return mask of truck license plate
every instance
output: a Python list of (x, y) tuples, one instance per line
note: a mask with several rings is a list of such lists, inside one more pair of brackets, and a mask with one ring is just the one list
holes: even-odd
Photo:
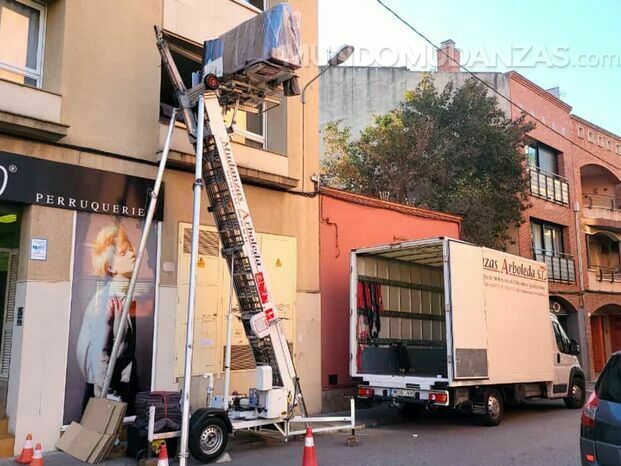
[(414, 390), (402, 389), (394, 389), (393, 392), (393, 396), (398, 397), (416, 397), (416, 393), (418, 393)]

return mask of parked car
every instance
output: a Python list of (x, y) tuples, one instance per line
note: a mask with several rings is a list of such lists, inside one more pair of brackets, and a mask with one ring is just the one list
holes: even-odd
[(595, 386), (595, 391), (591, 394), (583, 408), (581, 419), (581, 437), (580, 444), (582, 465), (589, 466), (616, 466), (621, 464), (621, 352), (616, 352), (610, 358), (600, 375)]

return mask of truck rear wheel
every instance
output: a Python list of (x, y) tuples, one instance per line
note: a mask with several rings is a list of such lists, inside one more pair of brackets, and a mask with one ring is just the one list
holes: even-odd
[(504, 401), (501, 392), (495, 388), (487, 388), (484, 393), (483, 402), (485, 413), (481, 415), (481, 420), (484, 425), (489, 426), (496, 426), (500, 424), (504, 415)]
[(579, 377), (573, 377), (567, 398), (564, 398), (564, 401), (567, 408), (572, 409), (579, 409), (584, 405), (586, 392), (585, 389), (585, 383), (583, 379)]

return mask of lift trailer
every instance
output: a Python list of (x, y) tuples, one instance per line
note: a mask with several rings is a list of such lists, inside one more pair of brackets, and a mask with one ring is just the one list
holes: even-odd
[[(235, 75), (222, 77), (202, 72), (193, 74), (193, 88), (186, 88), (171, 54), (170, 47), (162, 31), (155, 27), (156, 39), (164, 67), (172, 83), (180, 106), (173, 111), (145, 221), (127, 296), (114, 343), (101, 396), (106, 397), (116, 361), (147, 240), (157, 203), (178, 112), (183, 116), (190, 140), (195, 148), (195, 179), (193, 187), (193, 209), (191, 261), (185, 354), (182, 418), (181, 431), (158, 434), (153, 431), (154, 409), (150, 413), (149, 440), (180, 437), (180, 465), (185, 466), (190, 451), (197, 460), (208, 462), (219, 458), (226, 448), (229, 434), (242, 429), (249, 429), (271, 433), (277, 432), (285, 438), (304, 433), (305, 424), (325, 422), (332, 424), (317, 428), (315, 432), (351, 429), (355, 437), (355, 405), (351, 399), (351, 416), (329, 417), (308, 417), (293, 358), (272, 298), (252, 219), (234, 156), (229, 134), (241, 131), (235, 127), (235, 115), (240, 109), (259, 113), (265, 104), (278, 105), (283, 97), (281, 87), (289, 94), (298, 87), (295, 70), (269, 62), (255, 62)], [(212, 402), (206, 407), (198, 409), (190, 416), (190, 389), (196, 291), (196, 267), (198, 256), (201, 192), (205, 187), (210, 201), (209, 211), (213, 214), (222, 245), (221, 252), (227, 263), (231, 277), (231, 290), (235, 291), (240, 310), (242, 323), (256, 363), (257, 384), (243, 401), (231, 404), (229, 398), (232, 319), (231, 298), (229, 302), (226, 345), (224, 393), (219, 403)], [(223, 116), (229, 109), (233, 111), (232, 123), (227, 127)]]

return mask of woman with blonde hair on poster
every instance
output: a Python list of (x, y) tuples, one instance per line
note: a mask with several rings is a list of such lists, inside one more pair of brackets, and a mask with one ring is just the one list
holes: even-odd
[[(85, 310), (76, 348), (77, 361), (86, 382), (83, 402), (85, 406), (89, 398), (100, 395), (109, 361), (115, 334), (118, 328), (129, 283), (135, 262), (135, 251), (123, 226), (116, 224), (101, 227), (92, 246), (92, 260), (94, 273), (104, 279), (97, 282), (97, 291)], [(110, 394), (117, 396), (128, 404), (128, 413), (133, 411), (134, 397), (138, 390), (136, 362), (136, 301), (131, 304), (125, 333), (110, 384)]]

